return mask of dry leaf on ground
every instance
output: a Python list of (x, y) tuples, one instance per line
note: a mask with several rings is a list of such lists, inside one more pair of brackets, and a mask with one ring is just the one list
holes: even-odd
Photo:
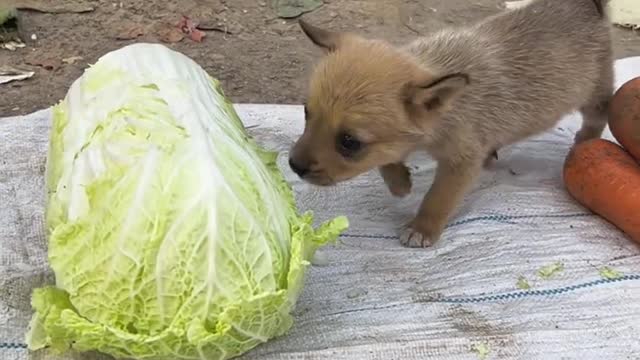
[(9, 50), (10, 51), (14, 51), (18, 49), (19, 48), (24, 48), (26, 45), (21, 41), (7, 41), (9, 42), (0, 43), (0, 48)]
[(218, 21), (210, 20), (212, 21), (207, 21), (201, 22), (196, 25), (196, 28), (200, 30), (211, 31), (215, 31), (225, 33), (231, 35), (235, 33), (227, 27), (229, 26)]
[(144, 35), (145, 31), (142, 25), (134, 23), (130, 23), (124, 25), (122, 29), (117, 33), (116, 38), (118, 40), (131, 40), (143, 35)]
[(294, 18), (299, 16), (305, 13), (310, 12), (314, 10), (323, 5), (323, 1), (319, 0), (273, 0), (273, 6), (275, 7), (277, 15), (282, 18)]
[(184, 38), (185, 34), (179, 29), (173, 26), (167, 26), (161, 28), (157, 30), (157, 34), (160, 41), (167, 43), (175, 43), (179, 42)]
[(32, 53), (26, 57), (25, 62), (26, 64), (34, 66), (38, 66), (50, 71), (58, 69), (61, 65), (61, 61), (57, 58), (48, 55), (44, 55), (39, 53)]
[(18, 9), (26, 10), (30, 10), (47, 13), (80, 13), (95, 11), (95, 6), (89, 4), (85, 1), (72, 1), (68, 0), (64, 1), (40, 0), (15, 0), (13, 6)]
[(7, 83), (13, 81), (18, 81), (27, 79), (33, 76), (36, 72), (18, 69), (10, 66), (0, 66), (0, 84)]
[(205, 36), (205, 33), (197, 28), (197, 23), (196, 25), (190, 17), (183, 16), (179, 23), (178, 22), (178, 27), (183, 33), (188, 35), (192, 40), (200, 43)]
[(84, 58), (81, 56), (70, 56), (72, 57), (64, 58), (63, 57), (62, 62), (66, 64), (73, 64), (77, 61), (81, 60)]

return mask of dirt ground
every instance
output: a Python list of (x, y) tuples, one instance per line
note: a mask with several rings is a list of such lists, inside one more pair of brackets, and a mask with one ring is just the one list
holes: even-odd
[[(21, 13), (21, 33), (27, 45), (14, 51), (0, 49), (0, 64), (36, 71), (32, 78), (0, 85), (0, 117), (29, 113), (52, 105), (63, 98), (72, 81), (81, 75), (84, 68), (105, 53), (134, 42), (160, 42), (168, 37), (167, 32), (185, 15), (217, 29), (207, 31), (203, 42), (196, 42), (188, 38), (167, 45), (193, 58), (211, 74), (222, 81), (226, 94), (235, 102), (268, 103), (301, 103), (304, 97), (306, 76), (319, 52), (304, 38), (294, 19), (286, 20), (279, 18), (271, 5), (273, 0), (181, 0), (173, 2), (157, 0), (130, 0), (125, 1), (101, 0), (80, 2), (96, 8), (86, 13), (48, 13), (25, 11)], [(315, 24), (330, 28), (356, 30), (368, 36), (383, 37), (395, 43), (402, 42), (446, 25), (465, 23), (499, 11), (503, 6), (500, 0), (324, 0), (323, 6), (303, 16)], [(640, 33), (622, 29), (614, 29), (615, 53), (618, 58), (640, 54)], [(143, 33), (134, 39), (122, 40), (117, 38), (130, 37)]]

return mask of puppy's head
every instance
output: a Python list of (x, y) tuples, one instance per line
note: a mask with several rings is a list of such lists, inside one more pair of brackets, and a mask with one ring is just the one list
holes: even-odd
[(366, 39), (351, 33), (337, 33), (324, 30), (300, 21), (302, 29), (309, 39), (325, 51), (325, 56), (315, 68), (310, 80), (308, 97), (305, 106), (305, 130), (291, 150), (289, 161), (291, 168), (304, 180), (317, 185), (331, 185), (354, 177), (382, 165), (403, 161), (409, 153), (425, 141), (450, 103), (469, 81), (465, 74), (435, 74), (419, 65), (410, 55), (382, 41)]

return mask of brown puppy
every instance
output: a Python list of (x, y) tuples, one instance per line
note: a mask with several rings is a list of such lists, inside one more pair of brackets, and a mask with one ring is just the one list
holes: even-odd
[(584, 116), (583, 126), (576, 136), (576, 142), (599, 137), (606, 125), (606, 108), (613, 91), (613, 65), (609, 23), (603, 11), (603, 2), (595, 0), (537, 0), (522, 8), (503, 12), (476, 24), (441, 31), (398, 48), (383, 41), (367, 39), (351, 33), (339, 33), (323, 30), (301, 21), (301, 27), (308, 37), (327, 53), (312, 74), (306, 108), (306, 123), (304, 132), (291, 150), (290, 165), (297, 174), (310, 183), (327, 186), (343, 181), (375, 168), (379, 169), (392, 194), (404, 197), (411, 189), (410, 173), (403, 161), (414, 151), (427, 151), (438, 163), (434, 182), (425, 197), (415, 218), (400, 238), (405, 246), (426, 247), (438, 240), (450, 216), (497, 149), (550, 129), (566, 114), (578, 109)]

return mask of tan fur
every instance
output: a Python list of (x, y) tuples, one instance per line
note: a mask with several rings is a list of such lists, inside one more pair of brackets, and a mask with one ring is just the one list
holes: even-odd
[[(302, 28), (312, 41), (325, 50), (326, 55), (316, 67), (310, 80), (305, 131), (292, 149), (290, 162), (306, 181), (320, 185), (331, 185), (354, 177), (377, 167), (393, 195), (403, 196), (411, 190), (410, 174), (403, 162), (413, 151), (427, 151), (438, 163), (435, 179), (415, 218), (401, 237), (403, 244), (410, 246), (428, 246), (438, 239), (456, 207), (499, 148), (551, 129), (564, 115), (579, 109), (584, 116), (583, 127), (576, 136), (576, 143), (600, 136), (606, 124), (606, 107), (613, 90), (613, 69), (609, 22), (601, 13), (602, 2), (591, 0), (538, 0), (523, 8), (503, 12), (476, 24), (444, 30), (416, 40), (403, 47), (395, 47), (383, 41), (367, 39), (350, 33), (333, 33), (302, 22)], [(362, 148), (345, 156), (345, 144), (353, 148), (353, 139), (358, 140)]]

